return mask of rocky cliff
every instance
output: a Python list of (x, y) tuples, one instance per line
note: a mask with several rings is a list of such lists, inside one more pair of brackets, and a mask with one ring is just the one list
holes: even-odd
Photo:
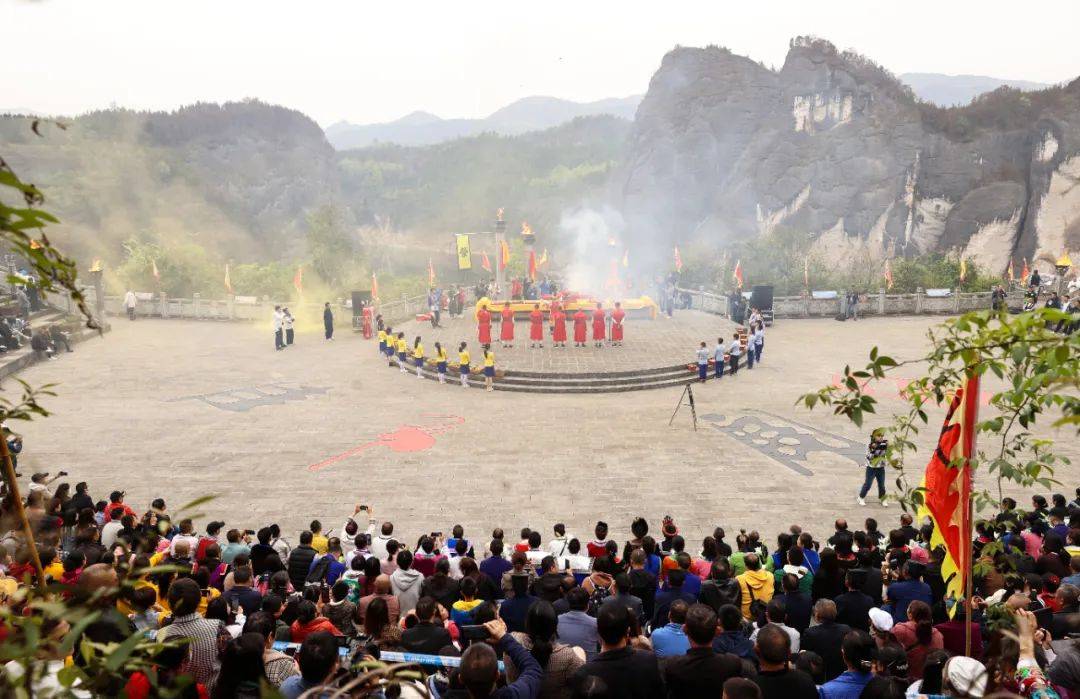
[(621, 186), (622, 207), (637, 242), (708, 240), (719, 244), (765, 233), (779, 224), (805, 231), (828, 259), (852, 258), (859, 249), (880, 256), (958, 249), (995, 272), (1005, 271), (1010, 259), (1060, 255), (1062, 248), (1080, 246), (1080, 82), (1031, 93), (1002, 88), (959, 108), (941, 108), (920, 101), (893, 75), (861, 56), (840, 52), (825, 40), (793, 39), (785, 63), (777, 72), (720, 48), (678, 48), (665, 56), (637, 112)]

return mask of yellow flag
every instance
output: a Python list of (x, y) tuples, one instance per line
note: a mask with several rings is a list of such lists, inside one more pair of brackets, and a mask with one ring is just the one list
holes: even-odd
[(471, 269), (471, 254), (470, 239), (468, 235), (460, 234), (456, 234), (456, 241), (458, 265), (459, 270), (467, 270)]

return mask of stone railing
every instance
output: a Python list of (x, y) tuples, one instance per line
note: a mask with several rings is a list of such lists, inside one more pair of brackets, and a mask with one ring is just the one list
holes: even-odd
[[(238, 296), (227, 299), (205, 299), (197, 294), (191, 298), (172, 298), (146, 292), (136, 292), (138, 299), (136, 313), (138, 317), (231, 321), (270, 321), (275, 305), (287, 306), (296, 318), (321, 319), (323, 303), (262, 300), (255, 297)], [(387, 324), (395, 324), (410, 320), (417, 314), (428, 311), (426, 295), (411, 296), (402, 295), (400, 299), (380, 302), (376, 307), (376, 312), (381, 314)], [(104, 307), (106, 315), (126, 316), (122, 296), (105, 296)], [(338, 299), (331, 303), (339, 326), (346, 317), (351, 318), (351, 310), (344, 299)], [(466, 305), (473, 303), (471, 288), (466, 290), (468, 298)]]
[[(886, 294), (883, 289), (874, 294), (863, 295), (857, 308), (859, 316), (888, 315), (953, 315), (975, 310), (990, 308), (991, 292), (964, 292), (956, 293), (950, 290), (931, 290), (930, 294), (920, 288), (915, 294)], [(778, 296), (773, 298), (773, 318), (797, 318), (834, 317), (847, 312), (846, 292), (840, 291), (826, 298), (816, 298), (812, 296)], [(679, 291), (689, 295), (692, 308), (728, 317), (728, 297), (707, 291), (680, 288)], [(1018, 309), (1023, 303), (1023, 293), (1015, 289), (1007, 297), (1008, 306)]]

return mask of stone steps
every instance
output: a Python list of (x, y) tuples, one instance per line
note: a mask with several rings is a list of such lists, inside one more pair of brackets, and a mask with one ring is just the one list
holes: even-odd
[[(500, 391), (552, 394), (601, 393), (614, 393), (680, 387), (697, 381), (697, 372), (687, 369), (687, 365), (673, 365), (634, 371), (622, 371), (585, 373), (509, 371), (494, 380), (493, 389)], [(426, 365), (422, 371), (423, 378), (438, 382), (438, 373)], [(470, 378), (470, 388), (484, 388), (483, 376), (474, 374)], [(446, 384), (459, 387), (459, 378), (454, 372), (448, 372), (446, 376)], [(415, 368), (409, 368), (408, 376), (415, 378)], [(746, 364), (744, 359), (739, 364)]]

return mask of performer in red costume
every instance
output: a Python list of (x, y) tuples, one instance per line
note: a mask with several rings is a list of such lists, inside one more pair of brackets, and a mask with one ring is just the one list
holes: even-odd
[(373, 335), (373, 308), (370, 306), (364, 306), (362, 310), (362, 334), (365, 339), (371, 339)]
[(477, 314), (478, 328), (478, 338), (481, 345), (490, 344), (491, 340), (491, 315), (486, 306), (480, 309)]
[(587, 335), (586, 325), (587, 317), (583, 310), (579, 309), (573, 316), (574, 324), (575, 347), (584, 347)]
[(616, 301), (615, 307), (611, 315), (612, 322), (611, 331), (611, 340), (613, 345), (621, 346), (623, 339), (623, 321), (625, 317), (625, 313), (621, 308), (621, 304)]
[(503, 347), (511, 347), (514, 339), (514, 315), (509, 303), (505, 303), (501, 312), (501, 332), (500, 339)]
[(602, 347), (605, 339), (606, 321), (606, 314), (602, 308), (602, 304), (598, 302), (592, 318), (592, 335), (596, 347)]
[(530, 347), (535, 347), (538, 345), (541, 349), (543, 346), (543, 339), (544, 335), (543, 324), (543, 314), (538, 304), (534, 304), (534, 308), (530, 313)]
[(566, 322), (566, 315), (559, 306), (553, 304), (555, 308), (551, 315), (553, 324), (552, 337), (554, 346), (559, 347), (564, 347), (567, 339)]

